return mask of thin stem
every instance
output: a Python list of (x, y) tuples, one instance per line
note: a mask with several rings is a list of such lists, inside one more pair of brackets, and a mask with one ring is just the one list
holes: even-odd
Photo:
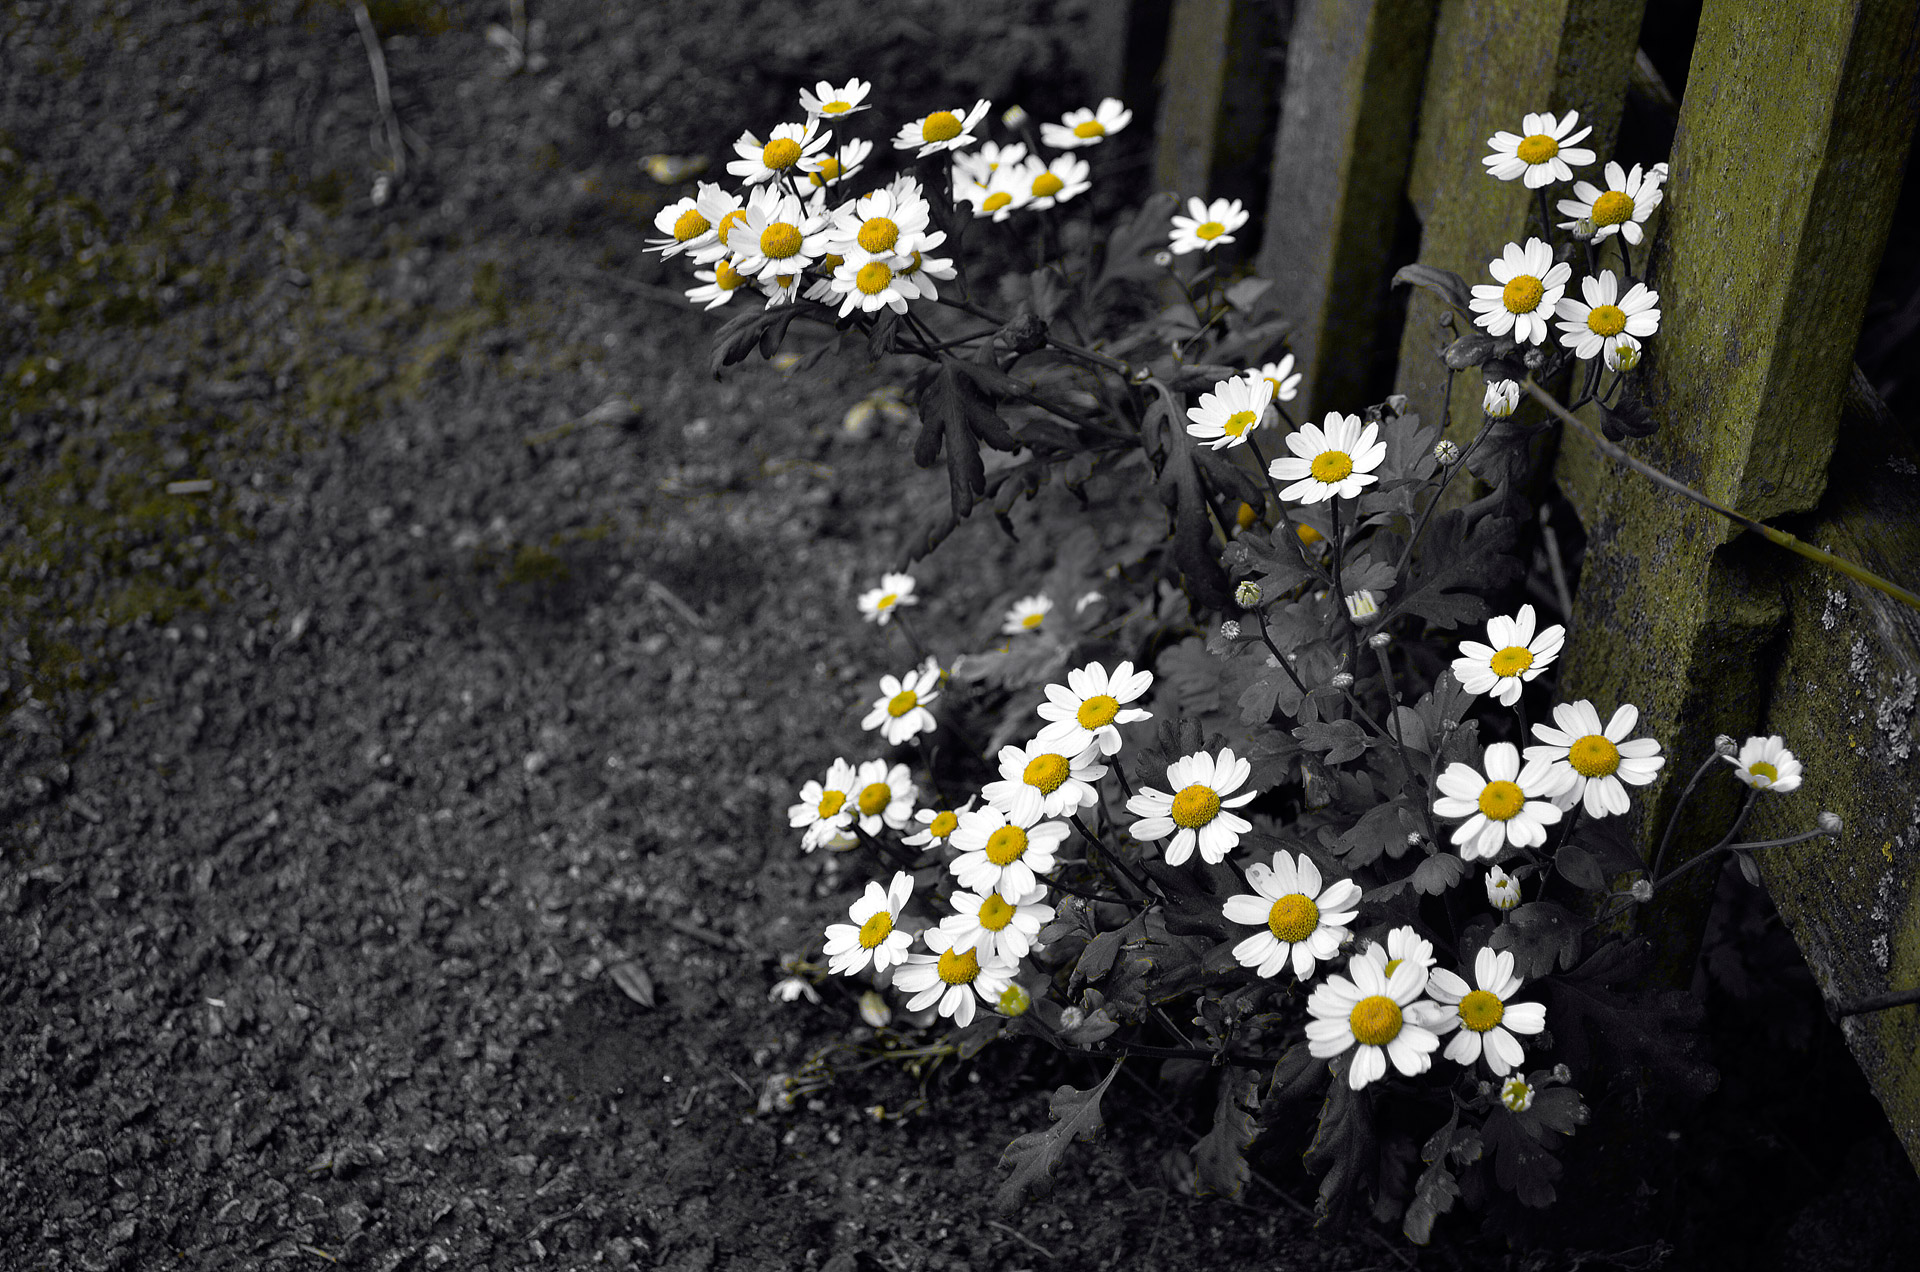
[(1662, 838), (1648, 866), (1649, 875), (1656, 877), (1669, 845), (1676, 831), (1681, 810), (1691, 794), (1705, 775), (1720, 758), (1716, 750), (1694, 773), (1680, 795), (1671, 813)]
[[(1130, 377), (1132, 368), (1126, 364), (1110, 357), (1057, 338), (1049, 332), (1046, 336), (1048, 344), (1065, 353), (1114, 372), (1124, 377)], [(969, 301), (940, 297), (937, 302), (961, 310), (981, 319), (1005, 327), (1005, 319)]]
[(1294, 671), (1287, 657), (1272, 640), (1263, 608), (1257, 608), (1253, 612), (1259, 625), (1262, 639), (1273, 654), (1279, 666), (1287, 674), (1304, 698), (1309, 692)]
[(1423, 509), (1421, 515), (1395, 568), (1396, 580), (1403, 577), (1419, 540), (1431, 518), (1437, 509), (1446, 490), (1455, 475), (1466, 468), (1467, 461), (1483, 439), (1490, 434), (1494, 422), (1491, 416), (1485, 416), (1483, 426), (1454, 463), (1449, 466), (1439, 488)]
[(1122, 897), (1104, 895), (1084, 890), (1062, 882), (1057, 876), (1057, 871), (1055, 875), (1037, 875), (1050, 885), (1072, 895), (1096, 902), (1103, 902), (1127, 906), (1133, 903)]
[(1284, 502), (1281, 497), (1279, 488), (1275, 479), (1271, 474), (1268, 462), (1255, 437), (1253, 429), (1249, 429), (1244, 436), (1248, 445), (1255, 457), (1263, 478), (1274, 501), (1276, 516), (1280, 516), (1284, 508)]
[(1087, 841), (1090, 847), (1103, 859), (1118, 869), (1120, 873), (1133, 888), (1143, 896), (1150, 896), (1145, 884), (1126, 864), (1117, 854), (1108, 850), (1086, 825), (1080, 815), (1076, 812), (1070, 816), (1071, 822)]

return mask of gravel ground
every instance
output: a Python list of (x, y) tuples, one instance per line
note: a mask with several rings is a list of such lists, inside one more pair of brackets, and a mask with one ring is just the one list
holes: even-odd
[[(376, 4), (413, 176), (383, 208), (370, 201), (380, 127), (363, 48), (344, 9), (286, 0), (237, 6), (15, 3), (0, 18), (0, 330), (5, 333), (0, 709), (0, 1268), (558, 1267), (918, 1269), (1401, 1266), (1378, 1241), (1314, 1234), (1289, 1194), (1201, 1204), (1178, 1194), (1160, 1156), (1191, 1116), (1142, 1081), (1054, 1198), (1010, 1219), (990, 1210), (994, 1161), (1013, 1133), (1044, 1123), (1047, 1092), (1087, 1073), (1013, 1045), (922, 1075), (866, 1068), (784, 1112), (767, 1097), (854, 1021), (844, 993), (817, 1006), (768, 1000), (780, 958), (805, 953), (850, 891), (829, 860), (799, 856), (782, 814), (798, 781), (851, 744), (861, 696), (900, 652), (849, 620), (852, 595), (894, 560), (896, 509), (941, 499), (944, 481), (912, 470), (901, 435), (849, 436), (839, 418), (873, 383), (858, 362), (829, 362), (803, 387), (756, 363), (716, 387), (702, 370), (710, 320), (687, 312), (640, 241), (664, 190), (637, 163), (651, 152), (715, 154), (743, 123), (772, 118), (825, 55), (925, 99), (1072, 93), (1073, 5), (999, 1), (960, 15), (930, 5), (700, 6), (694, 15), (543, 4), (545, 69), (508, 78), (478, 16), (415, 0)], [(1865, 1138), (1853, 1157), (1801, 1167), (1809, 1197), (1867, 1195), (1805, 1214), (1867, 1242), (1848, 1266), (1869, 1268), (1913, 1178)], [(1010, 551), (985, 530), (923, 576), (951, 619)], [(1421, 1266), (1535, 1266), (1494, 1241), (1426, 1254)], [(633, 967), (652, 979), (651, 1008), (620, 988)]]

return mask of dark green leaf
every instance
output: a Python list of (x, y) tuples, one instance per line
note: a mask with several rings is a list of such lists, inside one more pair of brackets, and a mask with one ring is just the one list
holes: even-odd
[(1405, 614), (1417, 614), (1444, 628), (1480, 621), (1488, 614), (1488, 605), (1479, 593), (1495, 592), (1517, 576), (1521, 568), (1509, 551), (1514, 523), (1511, 518), (1483, 515), (1468, 528), (1469, 509), (1454, 508), (1438, 514), (1431, 522), (1409, 586), (1385, 610), (1379, 621), (1382, 626)]
[(1337, 764), (1361, 755), (1373, 741), (1359, 724), (1351, 720), (1341, 720), (1303, 724), (1291, 731), (1307, 751), (1325, 752), (1324, 761), (1329, 764)]
[(1273, 534), (1255, 529), (1240, 534), (1223, 552), (1223, 563), (1237, 575), (1251, 575), (1267, 602), (1277, 600), (1314, 577), (1313, 572), (1305, 563), (1292, 529), (1284, 527)]
[(1570, 844), (1561, 848), (1554, 858), (1554, 864), (1559, 873), (1580, 888), (1587, 890), (1601, 890), (1607, 886), (1605, 877), (1592, 855), (1579, 846)]
[(1158, 483), (1159, 499), (1174, 513), (1174, 557), (1192, 598), (1207, 609), (1224, 609), (1231, 595), (1228, 580), (1213, 549), (1214, 526), (1192, 441), (1172, 415), (1176, 405), (1163, 393), (1150, 410), (1149, 428), (1156, 421), (1161, 424), (1160, 432), (1166, 441), (1166, 455)]
[(1124, 927), (1103, 932), (1093, 939), (1082, 954), (1069, 981), (1069, 995), (1076, 993), (1081, 985), (1101, 980), (1108, 974), (1124, 943), (1144, 935), (1145, 929), (1143, 917), (1138, 915)]
[(1146, 254), (1166, 244), (1171, 214), (1179, 205), (1177, 196), (1162, 191), (1147, 199), (1137, 214), (1117, 227), (1108, 239), (1100, 273), (1090, 292), (1097, 293), (1112, 283), (1126, 279), (1147, 279), (1163, 274), (1163, 267), (1153, 264)]
[(1540, 988), (1554, 1026), (1557, 1051), (1577, 1071), (1585, 1071), (1599, 1058), (1617, 1068), (1645, 1067), (1670, 1088), (1700, 1097), (1712, 1092), (1718, 1084), (1718, 1072), (1703, 1056), (1699, 1002), (1683, 990), (1622, 992), (1614, 988), (1643, 975), (1652, 963), (1651, 945), (1643, 938), (1609, 941), (1569, 973), (1542, 981)]
[(1462, 276), (1450, 271), (1423, 264), (1415, 263), (1403, 267), (1394, 274), (1393, 285), (1412, 284), (1432, 291), (1470, 323), (1474, 316), (1470, 308), (1471, 292)]
[(1371, 1103), (1364, 1092), (1353, 1092), (1346, 1079), (1347, 1067), (1353, 1057), (1351, 1052), (1333, 1059), (1328, 1066), (1332, 1076), (1313, 1139), (1302, 1158), (1309, 1172), (1323, 1175), (1315, 1210), (1324, 1218), (1339, 1220), (1348, 1212), (1376, 1156), (1376, 1142), (1372, 1126)]
[(1048, 1109), (1054, 1124), (1048, 1130), (1031, 1132), (1015, 1139), (1004, 1152), (1000, 1164), (1011, 1171), (996, 1193), (995, 1202), (1002, 1212), (1012, 1211), (1033, 1198), (1046, 1195), (1052, 1188), (1053, 1176), (1071, 1141), (1091, 1141), (1104, 1126), (1100, 1105), (1103, 1096), (1117, 1074), (1122, 1061), (1117, 1059), (1105, 1078), (1096, 1086), (1085, 1091), (1064, 1085), (1055, 1090)]
[(1457, 1182), (1447, 1166), (1448, 1156), (1459, 1128), (1459, 1111), (1456, 1107), (1448, 1121), (1426, 1144), (1421, 1157), (1430, 1164), (1419, 1180), (1403, 1221), (1403, 1234), (1416, 1245), (1429, 1244), (1434, 1222), (1451, 1208), (1460, 1195)]
[(1260, 1132), (1253, 1116), (1258, 1106), (1259, 1073), (1251, 1068), (1227, 1067), (1221, 1078), (1213, 1126), (1193, 1149), (1195, 1195), (1238, 1197), (1252, 1175), (1244, 1155)]
[(1430, 856), (1417, 867), (1412, 876), (1412, 886), (1424, 895), (1439, 895), (1466, 878), (1470, 869), (1462, 859), (1450, 852), (1443, 851)]
[(1524, 1205), (1537, 1208), (1551, 1205), (1556, 1195), (1552, 1182), (1562, 1174), (1561, 1164), (1536, 1136), (1544, 1133), (1510, 1112), (1502, 1105), (1497, 1105), (1490, 1112), (1482, 1133), (1493, 1162), (1496, 1179), (1500, 1186), (1513, 1192)]
[(1493, 949), (1510, 951), (1515, 955), (1516, 971), (1530, 981), (1546, 976), (1554, 970), (1556, 960), (1561, 968), (1571, 968), (1579, 956), (1583, 925), (1578, 917), (1564, 907), (1552, 902), (1535, 901), (1524, 903), (1509, 913), (1506, 920), (1493, 934), (1489, 942)]
[(709, 361), (709, 370), (717, 380), (722, 368), (741, 361), (759, 345), (765, 356), (772, 356), (766, 342), (771, 340), (771, 349), (776, 351), (792, 321), (804, 311), (811, 310), (814, 306), (783, 305), (757, 312), (741, 314), (727, 321), (713, 337)]
[(1335, 848), (1347, 870), (1356, 870), (1377, 860), (1384, 854), (1396, 859), (1407, 851), (1407, 828), (1401, 815), (1408, 805), (1403, 797), (1371, 808), (1351, 827), (1339, 835)]

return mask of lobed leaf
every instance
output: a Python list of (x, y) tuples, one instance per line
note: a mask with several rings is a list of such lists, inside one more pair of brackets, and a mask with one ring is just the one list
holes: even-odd
[(1335, 764), (1358, 757), (1374, 742), (1356, 721), (1344, 719), (1330, 721), (1306, 723), (1291, 730), (1306, 751), (1325, 752), (1324, 763)]
[(1195, 1196), (1220, 1195), (1236, 1199), (1252, 1176), (1244, 1154), (1261, 1132), (1254, 1115), (1259, 1106), (1258, 1091), (1261, 1076), (1251, 1068), (1230, 1066), (1221, 1077), (1213, 1126), (1193, 1149)]
[(1493, 949), (1510, 951), (1515, 955), (1516, 971), (1530, 980), (1548, 976), (1556, 966), (1571, 968), (1578, 959), (1584, 925), (1578, 917), (1564, 907), (1553, 902), (1535, 901), (1524, 903), (1509, 913), (1506, 920), (1493, 934), (1489, 942)]
[(1376, 1154), (1376, 1141), (1372, 1125), (1371, 1102), (1365, 1093), (1352, 1091), (1345, 1077), (1352, 1058), (1352, 1053), (1332, 1059), (1328, 1066), (1332, 1074), (1314, 1136), (1302, 1160), (1309, 1171), (1323, 1176), (1315, 1208), (1322, 1218), (1340, 1219), (1349, 1210)]
[(1054, 1174), (1070, 1142), (1091, 1141), (1104, 1126), (1100, 1103), (1124, 1060), (1117, 1059), (1105, 1078), (1094, 1087), (1083, 1091), (1064, 1084), (1055, 1090), (1048, 1110), (1054, 1124), (1046, 1130), (1023, 1134), (1009, 1144), (999, 1163), (1011, 1172), (995, 1194), (995, 1202), (1002, 1212), (1012, 1211), (1029, 1200), (1050, 1192)]

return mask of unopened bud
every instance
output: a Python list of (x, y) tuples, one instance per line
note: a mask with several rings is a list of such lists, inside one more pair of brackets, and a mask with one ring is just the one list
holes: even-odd
[(1529, 371), (1536, 371), (1545, 365), (1548, 355), (1547, 351), (1536, 346), (1527, 349), (1522, 356), (1523, 363)]
[(1382, 631), (1375, 633), (1368, 638), (1368, 645), (1377, 650), (1384, 650), (1391, 643), (1392, 637), (1388, 632)]
[(1571, 228), (1571, 234), (1576, 241), (1584, 243), (1592, 241), (1599, 228), (1591, 217), (1582, 217), (1575, 221)]
[(1609, 344), (1603, 352), (1603, 360), (1608, 369), (1621, 374), (1635, 370), (1641, 359), (1641, 350), (1637, 345), (1620, 342)]
[(1405, 838), (1409, 847), (1417, 847), (1421, 845), (1424, 837), (1421, 833), (1417, 831), (1408, 832)]
[(1334, 689), (1343, 690), (1350, 688), (1354, 682), (1353, 674), (1342, 671), (1337, 673), (1332, 676), (1329, 683)]
[(1502, 1087), (1500, 1098), (1503, 1105), (1511, 1112), (1522, 1113), (1530, 1110), (1534, 1099), (1534, 1089), (1524, 1078), (1516, 1075), (1507, 1079)]
[(1021, 106), (1017, 104), (1008, 107), (1001, 116), (1003, 122), (1008, 128), (1019, 128), (1029, 120), (1029, 113)]
[(1719, 733), (1714, 740), (1714, 748), (1717, 755), (1723, 757), (1734, 757), (1738, 750), (1738, 745), (1735, 739), (1729, 735)]
[(1170, 251), (1163, 250), (1155, 253), (1152, 259), (1154, 265), (1161, 268), (1166, 268), (1172, 264), (1173, 256)]
[(1241, 633), (1241, 624), (1236, 620), (1227, 619), (1220, 624), (1219, 634), (1223, 640), (1237, 640)]
[(890, 1023), (892, 1014), (890, 1006), (879, 992), (869, 989), (861, 995), (858, 1001), (859, 1014), (865, 1023), (874, 1028), (882, 1028)]
[(1488, 417), (1495, 419), (1509, 418), (1517, 408), (1520, 392), (1518, 383), (1508, 378), (1491, 382), (1487, 385), (1483, 401), (1483, 410)]
[(1032, 1001), (1029, 992), (1017, 983), (1013, 983), (1000, 993), (998, 1001), (998, 1009), (1001, 1014), (1012, 1017), (1023, 1015), (1031, 1006)]
[(1645, 903), (1651, 900), (1654, 894), (1653, 884), (1648, 880), (1641, 879), (1633, 882), (1630, 888), (1630, 895), (1635, 902)]
[(1443, 439), (1434, 446), (1433, 453), (1437, 461), (1443, 466), (1450, 466), (1459, 461), (1461, 453), (1460, 447), (1451, 440)]
[(1082, 1008), (1076, 1005), (1069, 1005), (1061, 1012), (1060, 1028), (1064, 1031), (1070, 1031), (1084, 1024), (1088, 1013)]
[(1570, 1067), (1566, 1063), (1562, 1062), (1555, 1065), (1552, 1072), (1553, 1078), (1557, 1083), (1566, 1084), (1571, 1082), (1572, 1075)]
[(1838, 814), (1831, 811), (1823, 811), (1818, 815), (1817, 824), (1822, 832), (1830, 836), (1838, 837), (1841, 833), (1844, 825), (1843, 820)]
[(1130, 378), (1132, 383), (1136, 385), (1145, 385), (1152, 377), (1152, 370), (1146, 366), (1133, 371)]
[(1236, 604), (1245, 609), (1251, 609), (1259, 605), (1262, 599), (1262, 590), (1256, 582), (1249, 580), (1240, 582), (1235, 588), (1234, 597)]
[(1490, 868), (1485, 880), (1486, 891), (1490, 904), (1498, 910), (1507, 911), (1516, 907), (1520, 899), (1518, 886), (1515, 880), (1497, 865)]
[(1486, 1080), (1480, 1080), (1477, 1084), (1477, 1090), (1480, 1095), (1485, 1096), (1492, 1092), (1492, 1084)]
[(1362, 589), (1345, 596), (1345, 604), (1352, 620), (1357, 623), (1375, 615), (1380, 611), (1374, 592), (1368, 589)]

